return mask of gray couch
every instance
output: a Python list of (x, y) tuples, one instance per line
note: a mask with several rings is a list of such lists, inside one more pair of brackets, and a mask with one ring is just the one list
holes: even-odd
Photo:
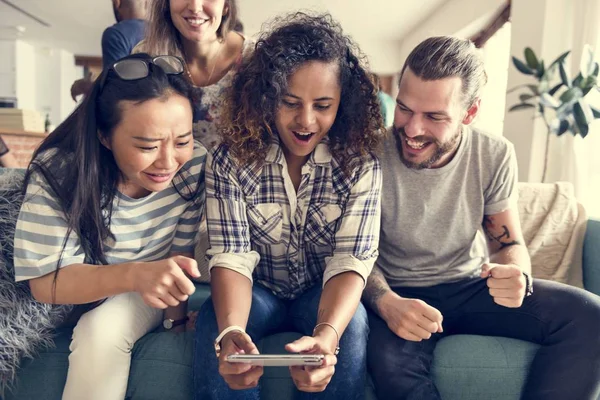
[[(445, 400), (515, 400), (519, 398), (531, 361), (538, 349), (537, 345), (517, 340), (504, 338), (461, 335), (444, 338), (436, 349), (434, 367), (435, 382)], [(127, 393), (128, 399), (151, 400), (189, 400), (192, 396), (192, 374), (193, 334), (188, 332), (183, 334), (155, 332), (146, 335), (134, 347), (132, 365)], [(56, 332), (56, 347), (44, 351), (34, 359), (23, 360), (15, 389), (5, 395), (5, 400), (22, 399), (40, 399), (49, 400), (60, 399), (68, 365), (68, 349), (71, 333), (69, 328)], [(587, 290), (600, 295), (600, 221), (590, 220), (587, 226), (583, 256), (584, 284)], [(267, 368), (261, 383), (263, 398), (273, 400), (292, 398), (293, 384), (286, 368)], [(259, 344), (263, 353), (283, 352), (283, 345), (299, 335), (289, 332), (268, 337)], [(208, 285), (199, 284), (196, 292), (190, 301), (190, 309), (198, 309), (210, 293)], [(365, 389), (369, 400), (375, 399), (372, 388), (369, 384)]]

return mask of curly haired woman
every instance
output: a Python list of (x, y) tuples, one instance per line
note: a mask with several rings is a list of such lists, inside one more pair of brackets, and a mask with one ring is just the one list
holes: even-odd
[(258, 383), (264, 367), (228, 362), (227, 356), (238, 353), (259, 354), (255, 343), (267, 335), (288, 330), (300, 332), (303, 336), (285, 347), (289, 353), (325, 354), (322, 365), (315, 367), (290, 367), (298, 398), (323, 398), (348, 399), (363, 398), (366, 375), (366, 345), (368, 330), (366, 311), (360, 303), (361, 293), (378, 253), (381, 176), (379, 163), (374, 154), (383, 133), (376, 85), (363, 64), (358, 50), (329, 15), (311, 15), (297, 13), (275, 21), (273, 28), (259, 38), (254, 53), (244, 61), (226, 99), (222, 143), (207, 157), (206, 180), (212, 298), (204, 304), (197, 319), (194, 370), (195, 399), (259, 399)]

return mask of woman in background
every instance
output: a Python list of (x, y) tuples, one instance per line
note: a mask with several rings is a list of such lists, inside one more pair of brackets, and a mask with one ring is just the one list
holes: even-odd
[(151, 9), (151, 15), (146, 39), (133, 51), (141, 51), (152, 54), (169, 54), (181, 57), (185, 62), (185, 76), (201, 95), (194, 109), (194, 137), (210, 149), (219, 141), (216, 124), (220, 119), (224, 89), (228, 87), (239, 67), (243, 55), (252, 49), (252, 42), (244, 37), (242, 33), (232, 30), (239, 22), (237, 18), (238, 8), (235, 0), (154, 0)]

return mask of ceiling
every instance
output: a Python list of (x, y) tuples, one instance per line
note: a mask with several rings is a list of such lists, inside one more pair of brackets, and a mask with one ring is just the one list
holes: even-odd
[[(241, 18), (247, 34), (254, 34), (259, 30), (263, 22), (280, 13), (301, 9), (327, 10), (342, 23), (346, 32), (353, 36), (359, 44), (370, 41), (398, 41), (421, 21), (448, 0), (305, 0), (300, 3), (298, 0), (239, 0)], [(49, 28), (0, 1), (0, 39), (13, 39), (19, 37), (24, 40), (43, 44), (55, 48), (62, 48), (77, 55), (100, 55), (100, 41), (103, 28), (114, 23), (111, 0), (7, 0), (50, 25)]]

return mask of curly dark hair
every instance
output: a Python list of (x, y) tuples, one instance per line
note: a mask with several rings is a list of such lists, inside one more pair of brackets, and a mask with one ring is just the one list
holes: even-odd
[(365, 58), (349, 37), (343, 34), (341, 26), (328, 14), (312, 15), (301, 11), (275, 19), (271, 24), (271, 29), (262, 33), (257, 42), (254, 52), (244, 60), (226, 96), (220, 128), (224, 143), (240, 164), (247, 165), (264, 160), (272, 138), (276, 135), (275, 118), (282, 98), (287, 91), (288, 79), (298, 68), (309, 61), (336, 62), (339, 66), (339, 75), (341, 91), (340, 105), (334, 122), (328, 134), (331, 153), (345, 170), (349, 160), (357, 156), (362, 157), (375, 152), (385, 132), (377, 95), (378, 87), (373, 75), (367, 71)]

